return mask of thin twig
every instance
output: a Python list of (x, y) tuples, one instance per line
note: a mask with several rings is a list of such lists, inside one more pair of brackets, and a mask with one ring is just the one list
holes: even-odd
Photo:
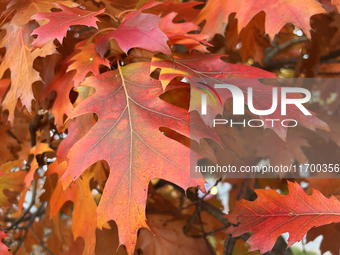
[(31, 209), (34, 205), (36, 200), (37, 188), (37, 180), (33, 180), (33, 185), (32, 183), (33, 188), (32, 193), (32, 198), (31, 202), (29, 206), (19, 218), (15, 221), (10, 226), (5, 229), (6, 232), (15, 228), (23, 221), (24, 221), (25, 217), (30, 211)]
[(49, 253), (51, 255), (56, 255), (48, 249), (43, 242), (36, 234), (34, 230), (32, 225), (30, 225), (30, 229), (31, 229), (33, 235), (38, 242), (39, 242), (43, 249), (45, 249), (47, 253)]
[(203, 222), (201, 216), (201, 212), (199, 206), (198, 207), (198, 216), (200, 223), (202, 234), (202, 236), (206, 243), (208, 249), (211, 255), (215, 255), (216, 254), (207, 238), (207, 236), (204, 230)]
[[(255, 66), (261, 68), (265, 70), (270, 70), (280, 68), (285, 65), (296, 64), (298, 60), (298, 57), (294, 57), (294, 58), (281, 59), (270, 62), (262, 67), (258, 64), (257, 63), (252, 66)], [(336, 58), (340, 56), (340, 49), (332, 52), (331, 52), (327, 55), (320, 57), (320, 63), (326, 63), (330, 60)]]
[(120, 21), (121, 16), (126, 13), (129, 12), (133, 12), (138, 10), (135, 9), (127, 9), (129, 10), (125, 10), (118, 14), (117, 16), (119, 21)]
[(271, 48), (267, 48), (266, 50), (267, 52), (263, 61), (263, 66), (267, 66), (277, 54), (278, 53), (282, 50), (286, 48), (295, 44), (307, 41), (309, 39), (305, 36), (300, 36), (302, 37), (295, 38), (291, 40), (285, 42), (276, 46), (277, 47)]
[(18, 251), (26, 238), (28, 233), (28, 229), (23, 229), (25, 232), (23, 236), (21, 236), (21, 237), (18, 244), (14, 250), (13, 253), (13, 255), (15, 255)]
[(204, 196), (200, 199), (203, 200), (204, 200), (206, 196), (208, 196), (211, 192), (212, 188), (217, 186), (220, 181), (221, 183), (222, 178), (218, 178), (220, 179), (216, 180), (214, 185), (208, 190), (206, 194), (204, 194)]
[(28, 223), (23, 227), (22, 228), (25, 232), (23, 236), (20, 238), (19, 243), (13, 252), (13, 255), (15, 255), (18, 251), (25, 240), (27, 236), (28, 232), (28, 231), (30, 227), (33, 223), (36, 217), (41, 214), (42, 211), (44, 211), (46, 202), (44, 201), (39, 207), (35, 213), (33, 214), (32, 215)]
[[(212, 231), (206, 232), (205, 233), (206, 236), (211, 235), (213, 235), (219, 232), (228, 228), (229, 226), (230, 225), (226, 225), (222, 227)], [(196, 238), (200, 238), (204, 236), (202, 235), (193, 235), (189, 237)]]
[(113, 31), (117, 29), (113, 27), (108, 27), (110, 28), (106, 28), (98, 31), (89, 38), (86, 43), (87, 44), (91, 42), (92, 42), (93, 38), (97, 36), (98, 34), (108, 31)]
[(190, 227), (190, 225), (191, 227), (198, 216), (198, 214), (199, 212), (197, 208), (196, 209), (189, 220), (188, 225), (189, 226), (185, 226), (183, 230), (184, 234), (187, 234), (188, 231)]
[(241, 185), (241, 187), (236, 199), (237, 200), (241, 200), (243, 197), (245, 193), (248, 181), (248, 179), (244, 179)]
[(29, 125), (29, 129), (31, 140), (31, 147), (34, 147), (36, 144), (36, 132), (38, 129), (41, 123), (42, 118), (43, 120), (44, 115), (36, 114), (32, 122), (31, 121)]
[(232, 255), (233, 250), (236, 242), (236, 239), (231, 236), (231, 234), (228, 234), (227, 236), (224, 244), (223, 255)]

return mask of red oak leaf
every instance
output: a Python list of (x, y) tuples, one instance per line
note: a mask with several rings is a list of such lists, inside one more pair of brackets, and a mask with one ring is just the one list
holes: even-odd
[(54, 90), (57, 94), (56, 99), (52, 108), (51, 112), (54, 116), (56, 125), (58, 129), (62, 127), (64, 122), (64, 115), (68, 116), (71, 114), (73, 107), (72, 103), (70, 102), (69, 95), (71, 90), (74, 86), (74, 81), (73, 81), (76, 71), (73, 71), (66, 73), (66, 69), (69, 67), (65, 64), (63, 64), (61, 69), (51, 82), (47, 85), (45, 89), (41, 95), (40, 99), (44, 99)]
[(230, 222), (235, 224), (239, 223), (239, 225), (229, 227), (226, 231), (234, 236), (239, 236), (244, 233), (253, 232), (251, 237), (246, 242), (251, 246), (250, 251), (259, 250), (264, 253), (272, 249), (279, 235), (289, 232), (288, 247), (301, 240), (309, 229), (336, 222), (340, 222), (340, 202), (333, 196), (327, 198), (320, 192), (314, 189), (312, 195), (308, 196), (300, 186), (300, 185), (294, 182), (288, 182), (289, 195), (282, 195), (271, 189), (267, 190), (259, 189), (255, 191), (258, 198), (254, 201), (243, 200), (236, 202), (236, 206), (230, 214), (226, 216)]
[[(226, 83), (226, 78), (252, 78), (275, 77), (274, 74), (249, 66), (226, 63), (221, 60), (222, 55), (205, 55), (196, 52), (193, 54), (183, 56), (179, 55), (174, 56), (174, 60), (161, 56), (156, 56), (152, 59), (151, 68), (151, 73), (159, 67), (161, 70), (159, 78), (165, 88), (170, 81), (176, 77), (197, 78), (201, 79), (200, 83), (196, 82), (191, 84), (191, 97), (196, 100), (190, 100), (190, 111), (197, 110), (199, 113), (202, 105), (200, 100), (202, 92), (201, 88), (203, 83), (213, 87), (215, 83), (220, 82)], [(254, 109), (270, 109), (272, 105), (272, 87), (268, 85), (262, 84), (259, 80), (255, 79), (249, 85), (249, 79), (231, 79), (230, 82), (240, 87), (245, 95), (248, 87), (253, 87), (254, 95)], [(298, 108), (291, 105), (287, 105), (287, 115), (283, 118), (280, 113), (281, 109), (280, 104), (280, 96), (278, 91), (278, 106), (276, 110), (273, 114), (266, 116), (261, 116), (262, 120), (268, 118), (281, 120), (289, 116), (303, 126), (314, 131), (318, 128), (325, 130), (329, 130), (327, 124), (319, 119), (311, 112), (312, 116), (305, 116)], [(233, 95), (229, 90), (218, 91), (221, 98), (221, 104), (214, 104), (208, 100), (208, 104), (214, 112), (202, 116), (202, 118), (207, 125), (212, 126), (213, 120), (217, 114), (221, 114), (223, 110), (223, 103)], [(280, 125), (280, 122), (273, 123), (269, 122), (264, 122), (264, 128), (271, 128), (278, 134), (281, 139), (286, 140), (287, 128)], [(295, 94), (291, 94), (291, 98), (299, 98), (303, 96)], [(244, 99), (247, 105), (247, 95)]]
[(77, 8), (70, 8), (61, 4), (55, 4), (63, 11), (59, 12), (55, 12), (39, 13), (32, 16), (31, 19), (39, 20), (44, 19), (48, 19), (49, 21), (47, 24), (35, 29), (31, 35), (38, 35), (38, 37), (34, 40), (33, 44), (33, 51), (37, 48), (42, 48), (50, 39), (55, 38), (61, 43), (66, 35), (68, 28), (73, 25), (82, 25), (91, 26), (97, 28), (97, 23), (98, 19), (94, 17), (104, 12), (105, 8), (97, 12), (88, 11)]
[(185, 46), (190, 52), (195, 49), (201, 52), (209, 52), (206, 48), (208, 46), (212, 46), (211, 44), (203, 40), (208, 39), (208, 36), (201, 34), (187, 34), (191, 31), (198, 30), (199, 28), (198, 26), (191, 22), (177, 23), (173, 23), (174, 18), (176, 17), (177, 13), (173, 12), (166, 16), (159, 22), (159, 26), (162, 31), (166, 34), (172, 44), (180, 44)]
[[(250, 84), (249, 79), (211, 79), (207, 78), (201, 80), (205, 83), (199, 82), (192, 82), (191, 89), (191, 95), (192, 99), (190, 102), (190, 110), (195, 110), (201, 113), (201, 98), (202, 92), (201, 88), (203, 83), (212, 87), (219, 82), (225, 84), (232, 84), (241, 89), (244, 95), (244, 102), (249, 108), (248, 99), (249, 96), (248, 91), (248, 87), (252, 88), (253, 107), (258, 110), (267, 110), (271, 108), (273, 104), (273, 87), (262, 83), (257, 79), (253, 79)], [(318, 128), (326, 131), (330, 131), (328, 125), (323, 121), (318, 118), (314, 112), (310, 111), (308, 112), (312, 115), (305, 115), (299, 108), (292, 104), (286, 105), (286, 115), (281, 115), (281, 88), (277, 88), (277, 94), (278, 100), (276, 109), (273, 113), (266, 115), (260, 115), (259, 117), (264, 123), (263, 127), (274, 130), (279, 137), (286, 142), (287, 130), (288, 128), (280, 124), (286, 119), (293, 119), (300, 125), (314, 131)], [(206, 124), (212, 126), (213, 120), (217, 114), (222, 114), (223, 110), (223, 104), (214, 104), (212, 100), (208, 100), (207, 104), (212, 112), (206, 115), (203, 115), (202, 118)], [(220, 97), (222, 103), (233, 96), (230, 91), (225, 89), (218, 89), (218, 94)], [(296, 99), (304, 97), (299, 93), (289, 93), (285, 96), (290, 99)], [(266, 119), (275, 120), (277, 121), (266, 121)]]
[(193, 51), (191, 55), (185, 54), (178, 54), (174, 55), (174, 60), (161, 55), (153, 57), (151, 64), (151, 73), (157, 69), (161, 69), (159, 78), (164, 88), (164, 90), (171, 80), (177, 77), (196, 78), (242, 78), (258, 78), (269, 77), (276, 78), (275, 74), (256, 68), (243, 65), (233, 64), (227, 63), (220, 59), (225, 55), (209, 54), (203, 54)]
[(52, 108), (52, 113), (55, 118), (55, 122), (58, 128), (62, 127), (64, 115), (70, 116), (73, 106), (69, 98), (69, 94), (71, 89), (78, 86), (86, 77), (86, 76), (90, 71), (95, 75), (99, 75), (99, 66), (104, 65), (109, 66), (109, 62), (106, 58), (102, 59), (95, 50), (95, 45), (92, 43), (86, 45), (87, 39), (77, 44), (72, 54), (64, 60), (61, 64), (62, 65), (61, 69), (51, 82), (47, 86), (44, 90), (40, 98), (44, 99), (54, 90), (57, 94), (56, 100)]
[(166, 54), (170, 56), (172, 54), (170, 49), (167, 44), (168, 38), (160, 29), (158, 24), (162, 19), (152, 14), (142, 13), (140, 9), (139, 11), (128, 14), (122, 24), (114, 31), (108, 33), (108, 34), (97, 37), (96, 42), (97, 46), (96, 47), (98, 53), (103, 57), (108, 43), (112, 38), (116, 40), (120, 48), (126, 53), (127, 53), (129, 49), (137, 47), (148, 50), (152, 52), (161, 52)]
[[(57, 152), (59, 162), (63, 161), (67, 159), (67, 153), (75, 143), (79, 140), (93, 127), (96, 122), (95, 118), (93, 113), (88, 113), (70, 120), (69, 119), (68, 126), (69, 131), (67, 136), (60, 145)], [(79, 95), (75, 103), (77, 105), (93, 94), (94, 88), (81, 86), (76, 89)]]
[(96, 113), (99, 120), (88, 133), (73, 146), (68, 154), (68, 168), (61, 179), (65, 188), (80, 176), (84, 170), (99, 160), (106, 160), (110, 167), (111, 172), (106, 184), (97, 212), (98, 218), (98, 224), (101, 228), (106, 222), (112, 219), (117, 223), (120, 234), (120, 243), (126, 245), (128, 251), (133, 251), (136, 238), (130, 233), (136, 233), (140, 227), (147, 227), (145, 220), (145, 206), (148, 182), (153, 178), (170, 179), (177, 184), (183, 187), (194, 186), (202, 183), (200, 179), (189, 178), (189, 172), (190, 158), (200, 157), (198, 155), (190, 154), (190, 150), (182, 144), (169, 138), (160, 132), (159, 128), (164, 126), (188, 137), (192, 133), (192, 138), (198, 141), (202, 137), (209, 137), (217, 139), (214, 135), (210, 135), (211, 130), (207, 129), (202, 121), (196, 125), (189, 124), (192, 119), (186, 110), (172, 105), (158, 98), (163, 92), (161, 84), (149, 76), (150, 64), (146, 62), (132, 64), (97, 76), (87, 78), (82, 85), (93, 87), (96, 91), (93, 95), (77, 106), (72, 113), (71, 118), (88, 113)]
[(67, 62), (71, 63), (66, 71), (68, 72), (72, 70), (78, 70), (73, 78), (74, 82), (74, 86), (77, 87), (85, 78), (88, 73), (91, 72), (95, 75), (99, 75), (99, 66), (101, 65), (110, 66), (108, 59), (100, 57), (96, 51), (95, 44), (91, 43), (87, 44), (88, 39), (76, 44), (74, 52), (68, 59), (70, 60)]

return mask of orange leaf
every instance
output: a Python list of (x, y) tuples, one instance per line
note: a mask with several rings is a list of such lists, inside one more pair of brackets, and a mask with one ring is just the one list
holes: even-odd
[(17, 103), (17, 99), (21, 99), (22, 104), (26, 107), (28, 111), (31, 111), (31, 102), (34, 98), (31, 84), (36, 81), (41, 80), (38, 72), (33, 69), (33, 62), (38, 56), (43, 57), (47, 55), (55, 53), (55, 47), (53, 42), (49, 42), (43, 47), (37, 51), (31, 52), (31, 45), (33, 39), (30, 35), (31, 30), (29, 25), (22, 27), (8, 26), (6, 35), (2, 41), (0, 48), (6, 47), (6, 54), (0, 66), (0, 77), (2, 77), (5, 71), (10, 67), (11, 73), (11, 84), (10, 89), (2, 103), (3, 111), (7, 109), (9, 110), (9, 121), (13, 122), (14, 116), (14, 110)]
[(13, 24), (17, 26), (23, 26), (30, 21), (31, 16), (32, 16), (37, 13), (42, 12), (47, 12), (51, 10), (53, 8), (57, 8), (56, 4), (54, 3), (57, 3), (65, 5), (69, 7), (74, 7), (78, 6), (78, 4), (68, 0), (57, 0), (53, 1), (47, 0), (13, 0), (7, 7), (5, 14), (9, 13), (13, 11), (17, 11), (16, 12), (11, 21), (11, 24)]
[(255, 15), (262, 11), (266, 12), (265, 30), (272, 40), (285, 24), (290, 22), (302, 30), (310, 37), (310, 17), (319, 13), (326, 13), (321, 4), (314, 0), (297, 1), (295, 0), (274, 0), (269, 2), (265, 0), (257, 1), (259, 0), (242, 0), (238, 1), (228, 0), (209, 0), (196, 19), (195, 23), (199, 24), (205, 20), (206, 23), (202, 32), (212, 37), (217, 33), (224, 34), (225, 24), (228, 20), (229, 15), (232, 13), (236, 13), (236, 17), (238, 20), (238, 32), (240, 32), (242, 28), (246, 26)]
[[(93, 171), (88, 171), (81, 176), (83, 177), (76, 180), (72, 186), (63, 191), (62, 183), (58, 182), (56, 187), (52, 195), (50, 202), (51, 209), (50, 214), (50, 218), (55, 217), (63, 205), (68, 201), (72, 201), (74, 204), (72, 227), (72, 231), (75, 239), (78, 237), (82, 237), (85, 242), (85, 247), (84, 254), (89, 255), (94, 254), (96, 238), (95, 237), (95, 231), (97, 227), (96, 218), (96, 210), (97, 206), (93, 198), (89, 184), (93, 176)], [(65, 171), (66, 167), (66, 163), (65, 161), (60, 164), (57, 161), (49, 166), (49, 173), (56, 172), (61, 176)]]
[[(12, 169), (16, 167), (20, 167), (21, 164), (20, 161), (13, 161), (5, 163), (1, 166), (0, 167), (0, 206), (5, 207), (12, 206), (10, 205), (16, 201), (16, 195), (20, 192), (21, 192), (24, 186), (24, 179), (27, 173), (26, 171), (22, 171), (20, 170), (15, 172), (11, 172)], [(6, 190), (7, 190), (11, 191), (11, 195), (10, 197), (6, 196), (4, 192)], [(8, 192), (5, 193), (8, 194)], [(11, 199), (11, 201), (8, 200)]]

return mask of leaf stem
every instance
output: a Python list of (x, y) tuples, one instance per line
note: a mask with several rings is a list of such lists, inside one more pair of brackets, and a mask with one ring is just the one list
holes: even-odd
[(106, 28), (99, 31), (94, 34), (90, 37), (86, 43), (86, 45), (90, 43), (94, 37), (103, 32), (109, 31), (113, 31), (117, 29), (113, 27), (109, 27), (111, 28)]
[(119, 13), (117, 17), (118, 17), (118, 20), (120, 20), (120, 17), (125, 13), (137, 11), (137, 9), (130, 9), (123, 11), (120, 13)]

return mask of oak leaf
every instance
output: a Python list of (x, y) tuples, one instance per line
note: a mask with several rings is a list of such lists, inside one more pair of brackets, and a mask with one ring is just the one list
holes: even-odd
[(11, 20), (10, 25), (23, 26), (28, 23), (33, 15), (42, 12), (49, 12), (53, 8), (57, 8), (57, 5), (55, 3), (64, 5), (70, 7), (75, 7), (79, 5), (74, 2), (67, 0), (57, 0), (53, 1), (47, 0), (12, 0), (7, 6), (7, 10), (3, 14), (6, 15), (11, 12), (16, 11), (16, 12)]
[(91, 72), (95, 75), (100, 75), (99, 68), (102, 64), (110, 68), (110, 64), (108, 59), (100, 57), (96, 51), (96, 47), (94, 43), (87, 43), (87, 39), (77, 44), (74, 51), (68, 59), (70, 64), (66, 72), (74, 70), (78, 71), (73, 78), (75, 87), (79, 85), (85, 78), (88, 73)]
[(172, 44), (184, 45), (188, 50), (190, 52), (195, 49), (201, 52), (206, 53), (209, 51), (205, 48), (208, 46), (213, 46), (205, 40), (208, 39), (208, 36), (201, 34), (187, 34), (191, 31), (194, 31), (200, 29), (198, 26), (191, 22), (173, 23), (174, 18), (177, 16), (177, 13), (173, 12), (167, 15), (159, 22), (159, 26), (162, 31), (166, 34)]
[[(221, 81), (226, 82), (226, 78), (256, 78), (267, 77), (272, 78), (276, 76), (271, 73), (252, 67), (234, 64), (226, 63), (219, 58), (224, 56), (211, 54), (206, 55), (194, 52), (190, 55), (175, 55), (173, 60), (163, 55), (158, 55), (153, 58), (151, 64), (151, 73), (157, 69), (161, 69), (159, 77), (165, 89), (167, 85), (172, 79), (177, 77), (194, 78), (200, 78), (204, 84), (207, 84), (213, 87), (215, 83)], [(263, 108), (268, 109), (271, 107), (272, 95), (272, 86), (261, 84), (257, 79), (253, 79), (252, 86), (254, 90), (254, 97), (257, 94), (254, 104), (255, 109)], [(312, 113), (313, 116), (306, 116), (290, 105), (286, 108), (292, 108), (287, 111), (287, 115), (294, 119), (298, 120), (299, 124), (308, 128), (314, 131), (317, 127), (324, 130), (329, 130), (327, 124), (319, 119)], [(221, 99), (221, 104), (211, 105), (213, 113), (201, 116), (206, 124), (211, 126), (216, 115), (222, 113), (223, 109), (223, 103), (232, 95), (227, 89), (225, 93), (220, 93)], [(287, 128), (282, 126), (278, 123), (271, 124), (266, 122), (264, 127), (273, 129), (278, 134), (281, 139), (285, 140), (286, 136)], [(191, 98), (201, 98), (202, 90), (198, 88), (204, 85), (200, 83), (195, 82), (191, 84)], [(243, 79), (235, 79), (229, 81), (233, 84), (237, 83), (238, 87), (242, 89), (246, 95), (249, 82)], [(200, 112), (201, 106), (200, 100), (190, 100), (190, 110), (193, 111), (195, 110)], [(280, 107), (271, 115), (273, 119), (283, 119), (279, 113)], [(300, 96), (294, 94), (295, 98)], [(262, 115), (260, 118), (266, 119)], [(247, 102), (245, 96), (245, 104)], [(263, 97), (264, 93), (266, 98)]]
[(51, 111), (55, 119), (55, 123), (59, 131), (63, 125), (64, 121), (64, 115), (69, 116), (73, 110), (73, 106), (69, 99), (69, 95), (71, 90), (74, 86), (74, 81), (73, 81), (76, 71), (74, 70), (66, 73), (68, 66), (62, 64), (62, 68), (53, 79), (46, 87), (41, 95), (40, 100), (45, 99), (53, 90), (57, 93), (55, 101)]
[(238, 32), (240, 32), (242, 28), (246, 26), (255, 15), (262, 11), (266, 12), (265, 30), (271, 39), (277, 34), (286, 23), (293, 23), (296, 27), (301, 29), (310, 38), (310, 17), (319, 13), (326, 13), (321, 4), (314, 0), (299, 1), (293, 0), (274, 0), (269, 3), (265, 0), (258, 1), (254, 0), (250, 1), (246, 0), (237, 1), (227, 0), (209, 0), (196, 19), (195, 23), (199, 24), (205, 20), (206, 22), (202, 32), (212, 37), (217, 33), (224, 34), (224, 30), (230, 14), (235, 13), (238, 20)]
[(254, 60), (262, 65), (265, 54), (265, 49), (268, 48), (273, 47), (265, 36), (264, 24), (265, 14), (262, 12), (260, 12), (243, 28), (237, 37), (237, 20), (234, 19), (226, 33), (227, 47), (229, 50), (240, 47), (239, 51), (243, 62), (247, 62), (247, 61), (251, 56)]
[(55, 119), (56, 125), (59, 131), (64, 123), (64, 115), (69, 116), (74, 108), (69, 98), (69, 94), (72, 88), (78, 86), (86, 77), (89, 72), (99, 76), (99, 66), (102, 65), (109, 66), (109, 62), (106, 58), (102, 59), (95, 50), (95, 45), (92, 43), (86, 45), (87, 39), (77, 44), (73, 53), (64, 60), (61, 64), (61, 69), (53, 79), (46, 87), (40, 97), (40, 100), (47, 98), (49, 94), (53, 91), (57, 93), (55, 101), (51, 111)]
[[(256, 109), (261, 109), (266, 110), (271, 108), (273, 99), (272, 95), (273, 87), (262, 83), (257, 79), (253, 79), (250, 85), (249, 79), (244, 79), (240, 78), (236, 79), (215, 79), (207, 78), (201, 80), (204, 82), (192, 82), (191, 87), (191, 94), (193, 99), (190, 102), (190, 110), (201, 111), (201, 104), (200, 100), (202, 92), (201, 87), (205, 84), (213, 88), (216, 83), (233, 84), (243, 91), (244, 97), (244, 103), (248, 105), (248, 87), (252, 87), (253, 107)], [(287, 114), (283, 116), (281, 113), (281, 92), (279, 87), (277, 94), (278, 98), (278, 104), (276, 109), (273, 113), (263, 116), (265, 115), (258, 116), (263, 122), (264, 129), (268, 128), (274, 130), (279, 137), (284, 141), (286, 141), (287, 132), (288, 128), (280, 124), (286, 119), (291, 119), (296, 120), (298, 124), (311, 130), (316, 132), (316, 129), (321, 129), (326, 131), (330, 130), (328, 125), (317, 117), (315, 112), (309, 111), (310, 115), (306, 115), (298, 108), (294, 105), (287, 105)], [(222, 103), (218, 104), (214, 104), (212, 100), (208, 100), (207, 104), (209, 107), (210, 113), (202, 116), (202, 118), (206, 124), (212, 126), (213, 120), (217, 114), (221, 114), (223, 111), (223, 107)], [(218, 94), (220, 97), (220, 102), (224, 102), (233, 95), (229, 90), (219, 90)], [(295, 98), (302, 98), (302, 95), (298, 93), (288, 93), (286, 97), (290, 99)], [(280, 121), (266, 121), (266, 119), (278, 120)]]
[[(92, 112), (82, 115), (68, 121), (68, 127), (67, 125), (69, 131), (67, 137), (63, 141), (58, 148), (57, 154), (59, 162), (66, 160), (68, 152), (74, 144), (78, 141), (93, 127), (96, 122), (95, 118)], [(76, 90), (79, 94), (78, 98), (74, 105), (76, 105), (83, 101), (94, 93), (94, 89), (89, 87), (78, 87)]]
[[(94, 254), (96, 240), (95, 235), (95, 231), (97, 227), (96, 218), (96, 210), (97, 206), (94, 199), (93, 199), (90, 187), (90, 181), (93, 177), (93, 171), (90, 170), (84, 173), (81, 178), (77, 179), (72, 186), (63, 191), (62, 183), (58, 182), (56, 187), (51, 197), (50, 204), (51, 207), (50, 212), (50, 218), (51, 218), (57, 215), (64, 204), (68, 201), (72, 201), (74, 204), (72, 226), (72, 230), (75, 240), (78, 236), (84, 238), (85, 244), (84, 255), (89, 255)], [(50, 165), (46, 176), (56, 172), (60, 177), (65, 172), (67, 163), (65, 161), (59, 164), (57, 161)]]
[(340, 202), (333, 196), (327, 198), (317, 190), (313, 190), (313, 194), (309, 197), (297, 183), (288, 181), (289, 195), (282, 195), (271, 189), (268, 190), (256, 189), (257, 198), (254, 202), (245, 200), (237, 201), (235, 207), (231, 213), (225, 216), (230, 222), (235, 224), (239, 223), (238, 226), (231, 226), (226, 231), (235, 237), (248, 232), (254, 232), (247, 242), (250, 246), (250, 251), (260, 250), (261, 254), (271, 250), (275, 243), (279, 235), (289, 232), (288, 247), (301, 240), (309, 229), (340, 221)]
[(9, 112), (9, 121), (13, 122), (14, 118), (14, 111), (18, 99), (20, 99), (22, 103), (26, 107), (28, 111), (31, 111), (31, 102), (34, 98), (31, 85), (33, 82), (41, 80), (38, 72), (33, 69), (33, 62), (38, 57), (43, 57), (55, 53), (55, 47), (52, 42), (48, 42), (45, 46), (38, 50), (31, 52), (31, 44), (33, 39), (30, 35), (31, 27), (27, 25), (23, 27), (19, 27), (11, 26), (7, 27), (7, 32), (1, 43), (0, 48), (6, 47), (6, 54), (0, 66), (0, 77), (2, 77), (5, 71), (9, 68), (11, 71), (11, 84), (10, 89), (2, 103), (3, 111), (7, 109)]
[[(190, 150), (183, 145), (163, 135), (158, 129), (163, 126), (172, 129), (181, 134), (189, 136), (191, 128), (192, 139), (198, 140), (202, 137), (216, 138), (210, 135), (203, 122), (193, 127), (190, 123), (190, 116), (186, 110), (174, 106), (158, 98), (163, 92), (161, 84), (149, 76), (150, 64), (145, 62), (131, 64), (97, 76), (87, 78), (82, 85), (94, 87), (96, 93), (76, 107), (72, 113), (71, 118), (88, 113), (96, 113), (99, 120), (89, 132), (72, 147), (68, 154), (68, 168), (61, 178), (64, 188), (81, 175), (84, 170), (99, 160), (106, 160), (111, 170), (97, 211), (99, 228), (112, 218), (117, 224), (120, 235), (120, 244), (125, 244), (128, 251), (132, 252), (136, 240), (131, 233), (136, 233), (140, 227), (147, 227), (145, 220), (145, 206), (148, 183), (153, 178), (159, 178), (170, 179), (177, 184), (183, 187), (200, 185), (202, 180), (189, 178)], [(195, 154), (190, 156), (194, 158)]]
[(164, 90), (171, 80), (177, 77), (194, 78), (203, 78), (201, 79), (210, 78), (251, 78), (276, 77), (275, 74), (256, 68), (242, 65), (227, 63), (221, 59), (225, 55), (211, 54), (203, 54), (193, 51), (190, 55), (186, 54), (175, 54), (172, 60), (166, 56), (161, 55), (157, 55), (152, 59), (150, 72), (160, 69), (160, 73), (159, 78), (164, 88)]
[(38, 28), (33, 31), (32, 35), (38, 35), (38, 37), (34, 40), (33, 44), (33, 51), (38, 48), (42, 48), (49, 40), (55, 38), (61, 43), (63, 42), (63, 37), (65, 37), (69, 27), (75, 25), (80, 25), (91, 26), (97, 28), (97, 24), (95, 23), (99, 20), (94, 16), (96, 16), (104, 12), (104, 9), (97, 12), (89, 11), (78, 8), (70, 8), (61, 4), (55, 3), (63, 11), (59, 12), (53, 12), (39, 13), (32, 16), (31, 19), (40, 20), (44, 19), (48, 19), (50, 21), (48, 23)]
[(96, 47), (98, 53), (103, 57), (109, 40), (114, 39), (116, 40), (120, 48), (127, 54), (128, 50), (132, 48), (138, 47), (144, 49), (154, 52), (161, 52), (166, 54), (170, 56), (172, 54), (170, 49), (167, 44), (168, 38), (160, 29), (158, 23), (162, 20), (155, 15), (146, 13), (142, 13), (140, 9), (139, 11), (134, 12), (128, 14), (125, 19), (119, 27), (114, 31), (108, 33), (104, 35), (97, 37), (96, 42), (97, 46)]
[(95, 50), (95, 45), (92, 43), (86, 44), (87, 40), (86, 40), (76, 44), (74, 52), (61, 63), (61, 69), (53, 79), (46, 87), (40, 97), (41, 100), (46, 98), (53, 90), (57, 93), (55, 101), (51, 111), (55, 119), (56, 125), (59, 131), (64, 123), (64, 115), (70, 116), (72, 109), (73, 111), (73, 106), (69, 98), (69, 93), (72, 88), (77, 86), (86, 78), (87, 74), (91, 72), (95, 75), (100, 75), (99, 68), (102, 65), (109, 66), (109, 62), (106, 58), (102, 59)]

